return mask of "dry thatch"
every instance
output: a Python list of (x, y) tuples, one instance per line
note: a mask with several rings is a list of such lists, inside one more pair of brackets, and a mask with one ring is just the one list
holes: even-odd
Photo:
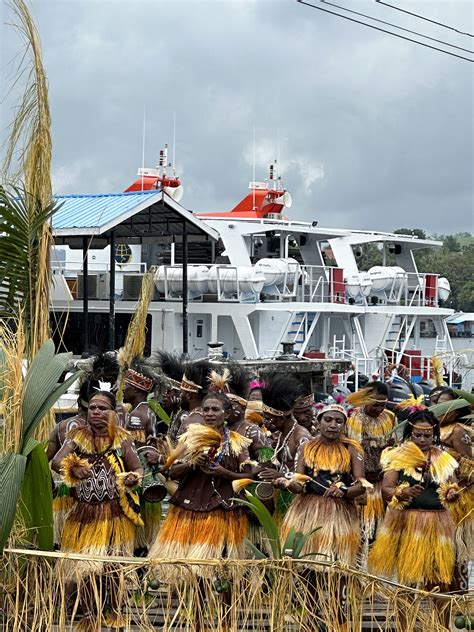
[(153, 296), (155, 286), (154, 281), (155, 269), (151, 268), (143, 277), (139, 299), (133, 317), (130, 322), (127, 332), (125, 343), (119, 354), (119, 359), (122, 369), (119, 381), (117, 397), (121, 401), (123, 393), (123, 369), (130, 366), (134, 359), (143, 357), (146, 339), (146, 321), (149, 305)]
[[(314, 632), (317, 623), (323, 623), (333, 632), (346, 629), (356, 632), (362, 631), (363, 616), (376, 612), (381, 625), (391, 624), (393, 629), (408, 632), (422, 629), (438, 632), (446, 630), (441, 621), (444, 614), (467, 613), (469, 608), (468, 597), (429, 593), (401, 586), (355, 570), (319, 561), (285, 559), (279, 560), (151, 560), (109, 557), (103, 559), (106, 563), (106, 571), (88, 592), (92, 609), (101, 613), (107, 586), (114, 584), (117, 596), (115, 624), (119, 615), (124, 630), (189, 630), (204, 629), (214, 632), (238, 632), (248, 628), (258, 632)], [(4, 594), (0, 607), (5, 614), (4, 631), (27, 629), (33, 632), (55, 629), (70, 630), (78, 621), (79, 598), (66, 587), (63, 565), (90, 558), (75, 554), (47, 553), (28, 550), (6, 550), (3, 560)], [(161, 574), (167, 574), (171, 565), (181, 578), (173, 584), (154, 585)], [(87, 588), (87, 579), (78, 578), (77, 588), (79, 593)], [(230, 590), (225, 600), (219, 590), (225, 583)], [(110, 615), (103, 611), (101, 623), (110, 622)], [(342, 628), (341, 623), (346, 616), (349, 623), (348, 628)], [(347, 591), (345, 607), (342, 589), (344, 584)], [(213, 574), (196, 570), (211, 567)], [(100, 630), (99, 621), (94, 629)]]

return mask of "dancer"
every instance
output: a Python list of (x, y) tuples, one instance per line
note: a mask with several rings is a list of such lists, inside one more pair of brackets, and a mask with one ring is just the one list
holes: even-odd
[(361, 446), (355, 441), (344, 436), (346, 427), (347, 416), (343, 406), (332, 404), (324, 407), (317, 415), (318, 436), (300, 445), (296, 459), (296, 475), (305, 475), (306, 483), (298, 483), (298, 476), (293, 477), (290, 481), (284, 478), (277, 479), (274, 484), (286, 487), (297, 495), (286, 514), (281, 527), (282, 537), (286, 538), (291, 528), (307, 533), (319, 527), (308, 540), (301, 553), (317, 552), (327, 556), (329, 560), (340, 561), (348, 565), (355, 565), (360, 542), (360, 526), (354, 499), (364, 493), (363, 452)]
[(389, 505), (385, 519), (378, 532), (369, 556), (369, 567), (374, 572), (391, 578), (395, 573), (399, 582), (411, 585), (421, 585), (428, 589), (438, 586), (446, 589), (452, 580), (455, 560), (454, 537), (454, 525), (450, 512), (445, 509), (459, 498), (459, 489), (453, 476), (458, 464), (454, 458), (439, 447), (440, 439), (439, 423), (429, 410), (416, 410), (409, 415), (403, 434), (403, 442), (399, 447), (386, 449), (381, 460), (384, 473), (382, 492)]
[(207, 393), (208, 385), (208, 377), (210, 369), (210, 362), (206, 359), (195, 362), (189, 363), (186, 367), (181, 383), (181, 404), (182, 408), (187, 414), (182, 414), (182, 420), (177, 435), (178, 439), (184, 433), (191, 424), (198, 423), (203, 423), (204, 417), (202, 410), (202, 403), (203, 399)]
[(382, 485), (383, 473), (380, 461), (382, 451), (388, 446), (393, 445), (395, 439), (391, 433), (395, 426), (396, 422), (395, 414), (385, 408), (389, 397), (387, 385), (381, 382), (376, 381), (369, 384), (364, 388), (346, 397), (346, 402), (353, 406), (358, 406), (351, 413), (347, 421), (347, 436), (361, 444), (364, 451), (364, 468), (366, 479), (374, 486), (367, 495), (365, 504), (361, 505), (361, 516), (366, 546), (373, 539), (377, 528), (385, 516), (386, 504), (382, 497)]
[[(361, 537), (359, 520), (354, 500), (364, 492), (363, 452), (361, 446), (355, 441), (345, 437), (347, 415), (343, 407), (332, 403), (319, 411), (317, 418), (318, 436), (300, 446), (296, 458), (296, 473), (289, 482), (286, 478), (277, 479), (274, 484), (289, 488), (296, 495), (284, 518), (281, 528), (281, 539), (286, 539), (291, 529), (310, 534), (300, 555), (319, 553), (325, 561), (337, 561), (350, 566), (355, 565)], [(339, 604), (334, 630), (347, 631), (345, 608), (345, 580), (341, 577), (331, 580), (331, 598)], [(309, 598), (315, 599), (313, 610), (317, 611), (319, 603), (314, 597), (316, 587), (330, 579), (324, 576), (317, 581), (314, 566), (302, 572), (301, 580), (307, 586)]]
[(241, 472), (241, 465), (249, 460), (248, 448), (251, 441), (228, 428), (226, 422), (231, 412), (231, 403), (225, 395), (218, 393), (209, 393), (202, 401), (203, 423), (190, 425), (179, 441), (169, 460), (171, 478), (179, 481), (178, 489), (170, 499), (170, 509), (156, 540), (150, 551), (149, 557), (202, 559), (226, 557), (245, 558), (244, 540), (248, 526), (245, 512), (234, 498), (236, 494), (232, 488), (232, 481), (248, 477), (248, 469)]
[(306, 429), (313, 437), (315, 433), (315, 423), (316, 419), (315, 412), (315, 404), (314, 395), (305, 391), (305, 394), (299, 397), (296, 401), (293, 410), (293, 415), (299, 425)]
[(440, 422), (440, 436), (442, 446), (455, 458), (459, 465), (456, 474), (461, 492), (459, 502), (448, 505), (456, 526), (456, 565), (451, 590), (466, 592), (469, 588), (468, 565), (472, 558), (474, 547), (474, 467), (471, 428), (465, 423), (471, 412), (469, 402), (463, 399), (457, 398), (448, 401), (453, 401), (449, 410), (443, 412), (444, 406), (439, 404), (430, 408)]
[[(115, 419), (116, 397), (109, 391), (100, 390), (90, 396), (86, 424), (70, 431), (67, 440), (52, 462), (53, 469), (61, 473), (66, 484), (75, 489), (75, 503), (66, 520), (61, 545), (62, 551), (98, 556), (115, 555), (132, 555), (136, 527), (142, 524), (139, 512), (138, 496), (133, 490), (140, 482), (143, 472), (131, 437), (128, 432), (117, 425)], [(107, 603), (97, 604), (97, 588), (94, 583), (107, 569), (103, 562), (93, 561), (68, 562), (66, 569), (68, 578), (80, 581), (79, 591), (83, 611), (86, 615), (79, 625), (81, 630), (96, 630), (100, 625), (102, 610), (111, 609), (105, 622), (112, 627), (123, 623), (118, 609), (116, 578), (112, 571), (106, 573)]]
[[(99, 381), (86, 379), (80, 387), (77, 403), (78, 407), (78, 414), (63, 420), (56, 424), (50, 435), (46, 452), (49, 463), (61, 449), (67, 439), (68, 432), (78, 427), (82, 427), (86, 424), (88, 403), (90, 392), (94, 392), (99, 385)], [(64, 483), (59, 475), (53, 471), (54, 490), (53, 493), (53, 512), (54, 544), (55, 548), (59, 549), (61, 543), (65, 520), (74, 503), (70, 487)]]
[[(157, 423), (156, 415), (150, 407), (147, 401), (147, 395), (154, 389), (154, 381), (150, 373), (142, 363), (135, 361), (132, 365), (134, 369), (128, 369), (125, 373), (123, 394), (124, 402), (132, 405), (132, 411), (127, 415), (126, 428), (132, 436), (145, 474), (140, 491), (140, 506), (144, 527), (137, 529), (136, 534), (135, 552), (137, 556), (145, 555), (158, 532), (161, 518), (161, 501), (166, 494), (166, 490), (163, 485), (164, 481), (159, 481), (157, 477), (159, 465), (164, 463), (163, 450), (159, 449), (160, 445), (157, 439), (157, 432), (163, 436), (167, 429), (166, 424), (161, 421)], [(155, 496), (146, 494), (146, 487), (149, 483), (153, 485), (153, 489), (164, 492)]]
[(168, 428), (167, 434), (172, 443), (175, 444), (177, 440), (177, 436), (182, 421), (183, 413), (180, 394), (182, 377), (185, 372), (186, 364), (182, 357), (177, 355), (160, 350), (156, 353), (153, 361), (163, 373), (167, 384), (166, 389), (161, 398), (161, 404), (170, 417), (170, 422)]

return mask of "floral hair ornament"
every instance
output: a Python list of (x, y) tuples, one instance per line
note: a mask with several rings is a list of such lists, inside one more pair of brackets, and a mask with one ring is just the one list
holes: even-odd
[(423, 394), (416, 398), (411, 394), (407, 399), (402, 401), (397, 404), (397, 410), (408, 410), (410, 414), (416, 411), (425, 410), (426, 407), (424, 403), (425, 396)]
[(223, 393), (227, 394), (229, 391), (229, 386), (228, 384), (231, 378), (231, 374), (228, 368), (224, 368), (222, 374), (214, 370), (211, 371), (208, 380), (210, 384), (209, 389), (210, 391), (215, 392)]
[(250, 382), (249, 387), (250, 390), (257, 390), (262, 389), (266, 387), (266, 383), (257, 379), (255, 379)]
[(99, 392), (112, 392), (112, 384), (109, 382), (103, 382), (99, 380), (99, 382), (98, 380), (99, 385), (98, 387), (94, 387), (94, 391), (95, 390)]

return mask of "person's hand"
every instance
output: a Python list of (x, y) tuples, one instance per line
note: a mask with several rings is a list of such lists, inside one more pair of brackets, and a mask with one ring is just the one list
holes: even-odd
[(205, 466), (209, 464), (209, 460), (207, 455), (205, 454), (200, 454), (197, 458), (195, 462), (195, 465), (201, 467)]
[(91, 468), (90, 467), (82, 466), (76, 466), (72, 468), (72, 472), (74, 477), (79, 480), (84, 480), (92, 476)]
[(399, 490), (396, 495), (397, 500), (406, 501), (419, 496), (423, 493), (424, 487), (420, 484), (416, 484), (409, 487), (405, 487)]
[(124, 486), (129, 487), (133, 488), (137, 486), (140, 480), (138, 475), (132, 472), (126, 476), (124, 480)]
[(291, 483), (291, 480), (281, 476), (276, 477), (278, 478), (273, 479), (273, 486), (278, 489), (287, 489)]
[(156, 450), (149, 449), (151, 450), (146, 451), (145, 453), (145, 457), (148, 463), (152, 465), (160, 464), (161, 460), (160, 455)]
[(264, 481), (270, 481), (270, 482), (281, 477), (281, 473), (276, 470), (269, 468), (263, 468), (257, 476), (258, 479)]
[(458, 499), (460, 495), (460, 491), (454, 488), (450, 488), (447, 492), (446, 495), (446, 499), (448, 502), (452, 502)]
[(344, 497), (344, 491), (334, 484), (333, 484), (324, 492), (324, 497), (331, 497), (340, 498)]
[(201, 471), (209, 475), (220, 476), (221, 476), (225, 475), (226, 471), (224, 467), (220, 464), (216, 464), (216, 465), (211, 467), (209, 463), (204, 466), (201, 466)]

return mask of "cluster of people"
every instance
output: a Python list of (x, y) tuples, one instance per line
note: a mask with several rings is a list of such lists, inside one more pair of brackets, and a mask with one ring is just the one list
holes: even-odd
[[(273, 514), (283, 539), (292, 529), (310, 534), (301, 555), (317, 552), (345, 565), (360, 566), (405, 584), (456, 591), (466, 588), (468, 559), (472, 551), (474, 494), (469, 404), (449, 389), (432, 394), (441, 402), (429, 408), (414, 399), (392, 410), (386, 383), (375, 382), (337, 402), (331, 398), (318, 403), (300, 375), (277, 372), (253, 377), (241, 362), (186, 361), (172, 354), (159, 352), (153, 362), (135, 361), (122, 375), (123, 402), (117, 402), (118, 363), (109, 356), (98, 359), (79, 390), (79, 415), (59, 422), (51, 436), (47, 454), (58, 480), (55, 508), (57, 545), (61, 550), (103, 556), (132, 554), (164, 559), (252, 558), (246, 540), (269, 555), (265, 534), (238, 500), (246, 484)], [(437, 416), (436, 406), (453, 395), (453, 404)], [(111, 620), (120, 615), (109, 589)], [(160, 501), (169, 494), (169, 511), (162, 517)], [(87, 612), (92, 625), (99, 613)], [(83, 568), (93, 583), (90, 564)], [(75, 564), (73, 573), (81, 573), (80, 564)], [(92, 606), (85, 590), (84, 603)], [(398, 411), (403, 411), (401, 424), (397, 419)]]

